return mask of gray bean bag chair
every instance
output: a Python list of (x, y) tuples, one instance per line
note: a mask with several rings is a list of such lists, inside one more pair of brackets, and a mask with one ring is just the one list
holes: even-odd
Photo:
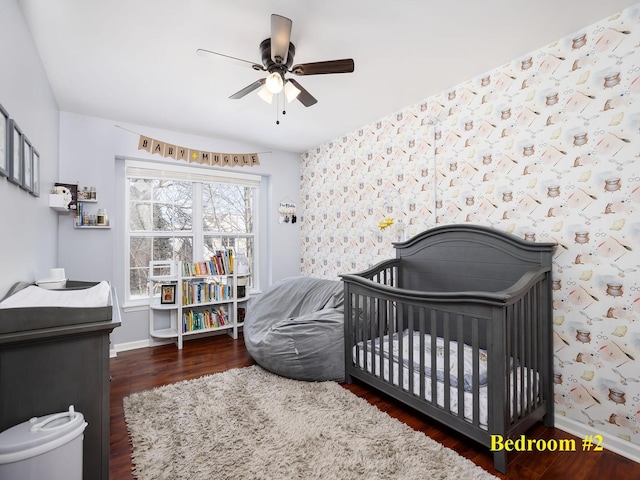
[(261, 296), (251, 300), (247, 306), (243, 332), (246, 348), (250, 354), (260, 366), (276, 374), (293, 379), (309, 381), (344, 381), (344, 332), (343, 285), (341, 281), (304, 277), (291, 277), (280, 281), (267, 288)]

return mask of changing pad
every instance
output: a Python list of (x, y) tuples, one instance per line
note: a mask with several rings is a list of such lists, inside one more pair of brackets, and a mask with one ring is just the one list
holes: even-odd
[(0, 302), (0, 309), (14, 308), (37, 307), (55, 307), (86, 308), (105, 307), (109, 305), (110, 291), (110, 284), (106, 281), (102, 281), (97, 284), (89, 288), (78, 290), (50, 290), (32, 285), (16, 292)]

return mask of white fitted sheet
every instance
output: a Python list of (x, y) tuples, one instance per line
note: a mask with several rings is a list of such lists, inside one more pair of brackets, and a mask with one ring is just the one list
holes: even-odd
[[(424, 338), (425, 354), (425, 366), (421, 369), (419, 364), (420, 358), (420, 333), (413, 331), (413, 340), (413, 394), (420, 397), (420, 370), (424, 371), (425, 392), (424, 397), (427, 401), (432, 401), (431, 362), (431, 336), (427, 333)], [(362, 341), (353, 347), (353, 362), (366, 371), (380, 378), (380, 354), (379, 339), (367, 342), (366, 367), (364, 345)], [(472, 384), (473, 352), (471, 347), (464, 345), (464, 419), (473, 423), (473, 401)], [(482, 428), (486, 429), (488, 422), (488, 405), (487, 370), (486, 351), (479, 349), (479, 422)], [(450, 341), (450, 413), (458, 415), (457, 342)], [(436, 338), (437, 351), (436, 362), (437, 383), (436, 402), (439, 407), (444, 408), (444, 342), (442, 338)], [(410, 344), (409, 333), (406, 329), (402, 334), (403, 338), (403, 390), (409, 391), (409, 353)], [(399, 386), (399, 334), (395, 333), (391, 339), (391, 350), (393, 354), (393, 384)], [(528, 391), (529, 369), (517, 368), (510, 374), (510, 385), (514, 386), (514, 379), (520, 406), (520, 377), (524, 374), (524, 391)], [(389, 382), (389, 336), (384, 336), (382, 349), (383, 359), (383, 377), (385, 381)], [(514, 404), (512, 392), (510, 405)]]

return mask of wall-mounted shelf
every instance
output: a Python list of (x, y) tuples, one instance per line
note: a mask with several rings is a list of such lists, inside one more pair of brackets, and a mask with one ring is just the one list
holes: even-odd
[[(98, 204), (95, 189), (90, 190), (85, 187), (81, 192), (76, 185), (68, 184), (55, 184), (58, 185), (64, 185), (71, 190), (72, 199), (70, 203), (69, 195), (65, 200), (65, 195), (58, 193), (53, 193), (49, 195), (49, 207), (54, 210), (61, 213), (75, 212), (74, 229), (111, 229), (108, 217), (105, 210), (100, 209), (95, 213), (88, 214), (84, 208), (84, 204)], [(92, 198), (87, 198), (90, 194)]]
[[(74, 228), (79, 229), (110, 229), (110, 225), (108, 217), (106, 213), (103, 209), (99, 209), (96, 213), (89, 214), (85, 209), (85, 204), (97, 204), (98, 202), (97, 198), (95, 198), (95, 190), (92, 190), (93, 198), (84, 198), (79, 194), (78, 203)], [(104, 220), (100, 220), (102, 215)]]
[(65, 203), (64, 199), (64, 195), (60, 194), (49, 194), (49, 207), (58, 212), (63, 213), (68, 213), (71, 211)]

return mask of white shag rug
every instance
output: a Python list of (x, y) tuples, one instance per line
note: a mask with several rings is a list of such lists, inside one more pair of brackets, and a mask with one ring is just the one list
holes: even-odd
[(496, 478), (470, 461), (388, 415), (334, 382), (310, 383), (279, 377), (255, 365), (178, 383), (134, 394), (124, 399), (125, 418), (133, 446), (134, 473), (140, 479), (202, 480), (223, 479), (244, 480), (315, 479), (475, 479), (480, 480)]

